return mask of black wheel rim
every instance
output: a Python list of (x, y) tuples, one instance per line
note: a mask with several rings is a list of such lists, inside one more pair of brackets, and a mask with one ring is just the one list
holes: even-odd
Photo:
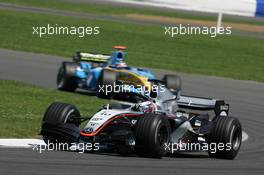
[(77, 115), (73, 114), (71, 115), (70, 115), (66, 122), (67, 123), (71, 123), (77, 125), (75, 126), (79, 126), (80, 125), (79, 118)]
[(241, 136), (242, 138), (241, 130), (236, 128), (235, 127), (234, 125), (234, 130), (232, 135), (231, 142), (233, 150), (238, 150), (240, 148), (241, 142)]
[(168, 133), (169, 135), (168, 130), (166, 126), (161, 126), (158, 131), (157, 136), (157, 140), (159, 145), (163, 147), (165, 146), (165, 145), (168, 141)]

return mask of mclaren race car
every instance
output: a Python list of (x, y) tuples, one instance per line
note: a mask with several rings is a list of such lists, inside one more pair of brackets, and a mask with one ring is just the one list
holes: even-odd
[[(98, 89), (98, 85), (107, 83), (109, 80), (114, 81), (119, 80), (124, 82), (129, 79), (129, 83), (134, 82), (134, 84), (139, 82), (143, 83), (147, 88), (148, 84), (147, 80), (151, 80), (155, 79), (155, 77), (150, 70), (146, 69), (132, 67), (126, 65), (125, 61), (125, 57), (126, 53), (125, 51), (126, 47), (122, 46), (115, 46), (112, 55), (108, 55), (87, 53), (77, 52), (73, 58), (73, 62), (63, 62), (60, 67), (58, 72), (57, 79), (57, 88), (60, 90), (69, 91), (73, 92), (78, 88), (96, 92)], [(102, 93), (98, 95), (104, 97)]]
[(131, 102), (131, 97), (134, 96), (136, 103), (125, 103), (107, 104), (100, 109), (92, 116), (81, 116), (77, 108), (73, 105), (61, 103), (53, 103), (47, 109), (43, 119), (40, 133), (47, 145), (60, 143), (72, 145), (76, 145), (80, 144), (84, 145), (89, 144), (95, 147), (94, 151), (115, 152), (123, 155), (133, 153), (147, 157), (161, 158), (167, 154), (172, 154), (180, 152), (207, 151), (210, 157), (228, 159), (234, 159), (239, 151), (241, 145), (242, 135), (242, 128), (238, 119), (228, 116), (229, 106), (222, 100), (184, 96), (165, 88), (164, 93), (157, 93), (155, 98), (143, 94), (127, 92), (119, 93), (123, 100)]

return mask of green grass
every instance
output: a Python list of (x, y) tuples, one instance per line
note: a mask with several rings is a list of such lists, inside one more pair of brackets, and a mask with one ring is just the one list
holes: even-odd
[[(93, 52), (110, 53), (112, 45), (124, 45), (128, 46), (128, 54), (127, 61), (129, 65), (166, 69), (175, 70), (181, 72), (202, 74), (229, 77), (237, 79), (254, 80), (264, 82), (264, 56), (263, 52), (264, 48), (264, 40), (251, 37), (237, 36), (233, 35), (229, 36), (219, 36), (215, 38), (211, 38), (208, 36), (179, 36), (172, 38), (164, 35), (164, 29), (157, 25), (143, 25), (124, 23), (118, 23), (106, 21), (80, 19), (71, 17), (65, 17), (6, 11), (0, 11), (0, 21), (1, 25), (0, 32), (0, 47), (4, 48), (65, 56), (70, 57), (77, 50)], [(88, 36), (81, 38), (74, 36), (58, 35), (48, 36), (40, 38), (36, 35), (32, 35), (32, 26), (42, 26), (48, 24), (57, 24), (63, 26), (100, 26), (101, 34), (96, 36)]]
[[(0, 0), (0, 2), (2, 2), (20, 5), (38, 7), (55, 9), (87, 13), (91, 14), (104, 15), (116, 15), (135, 14), (153, 15), (171, 17), (190, 19), (207, 20), (215, 21), (216, 19), (216, 14), (215, 16), (209, 15), (200, 15), (188, 13), (178, 12), (169, 11), (167, 12), (163, 10), (155, 10), (142, 8), (118, 6), (98, 4), (96, 4), (69, 2), (61, 0), (22, 0), (24, 1), (18, 0)], [(251, 20), (247, 18), (243, 18), (237, 19), (239, 18), (226, 17), (225, 15), (224, 20), (226, 22), (230, 22), (243, 23), (260, 25), (264, 25), (264, 21), (259, 21)]]
[(4, 80), (0, 80), (0, 95), (1, 99), (0, 112), (0, 137), (5, 138), (11, 137), (12, 138), (24, 138), (37, 137), (40, 130), (41, 122), (44, 113), (48, 105), (56, 101), (68, 103), (73, 104), (78, 108), (83, 115), (88, 116), (97, 111), (97, 110), (105, 101), (100, 100), (95, 97), (88, 96), (56, 91), (57, 90), (49, 90), (32, 86), (17, 82), (13, 81)]

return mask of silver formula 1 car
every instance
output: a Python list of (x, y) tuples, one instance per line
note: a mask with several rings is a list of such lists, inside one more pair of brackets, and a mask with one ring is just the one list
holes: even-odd
[[(78, 143), (96, 143), (99, 151), (116, 152), (122, 154), (136, 153), (141, 156), (160, 158), (166, 154), (177, 153), (183, 151), (207, 151), (210, 157), (229, 159), (234, 159), (239, 151), (241, 145), (242, 135), (242, 130), (241, 125), (238, 119), (228, 116), (229, 106), (222, 100), (194, 97), (180, 95), (180, 93), (173, 93), (166, 87), (163, 93), (158, 93), (155, 98), (137, 94), (125, 93), (118, 94), (123, 100), (128, 101), (133, 97), (137, 103), (125, 103), (107, 104), (100, 109), (93, 116), (81, 117), (77, 108), (73, 105), (61, 103), (54, 103), (49, 106), (44, 116), (40, 133), (46, 143), (65, 143), (69, 144)], [(80, 127), (81, 123), (86, 121), (84, 127)]]

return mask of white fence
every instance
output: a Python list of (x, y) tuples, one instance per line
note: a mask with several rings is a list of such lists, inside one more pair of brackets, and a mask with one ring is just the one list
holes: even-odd
[(196, 11), (206, 12), (219, 13), (235, 15), (244, 16), (252, 16), (250, 17), (260, 16), (264, 17), (264, 0), (114, 0), (116, 1), (129, 3), (143, 5), (155, 6), (160, 7), (164, 7), (183, 10)]

